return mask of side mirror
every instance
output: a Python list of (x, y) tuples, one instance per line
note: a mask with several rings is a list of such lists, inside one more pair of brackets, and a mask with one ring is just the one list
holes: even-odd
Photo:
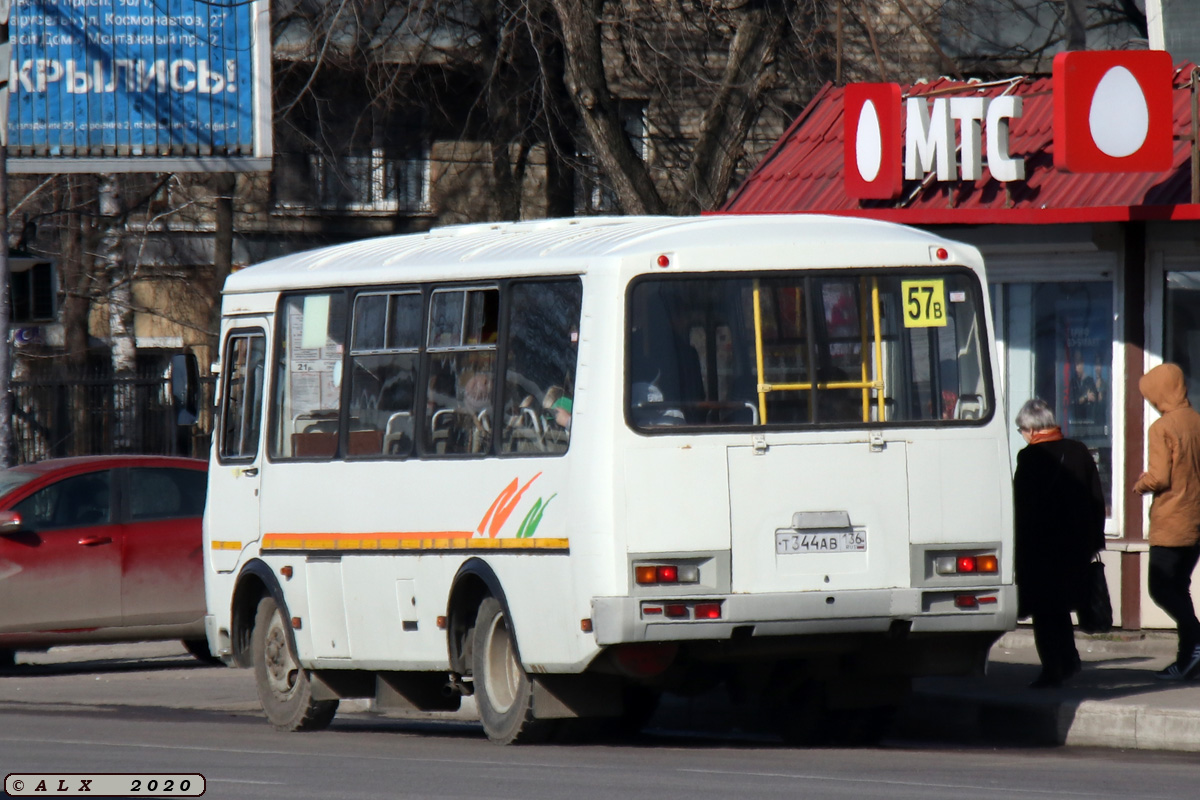
[(191, 354), (179, 354), (172, 357), (171, 362), (170, 378), (172, 405), (175, 412), (177, 426), (184, 427), (194, 425), (198, 420), (198, 406), (199, 376), (196, 358)]
[(20, 514), (15, 511), (8, 510), (4, 511), (0, 511), (0, 536), (18, 533), (24, 531), (24, 524)]

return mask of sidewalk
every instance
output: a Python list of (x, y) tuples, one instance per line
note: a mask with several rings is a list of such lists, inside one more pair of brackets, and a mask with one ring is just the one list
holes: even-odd
[(897, 721), (896, 735), (1027, 745), (1066, 745), (1200, 752), (1200, 680), (1179, 683), (1156, 681), (1152, 675), (1174, 660), (1176, 641), (1174, 633), (1121, 633), (1099, 636), (1076, 635), (1084, 669), (1060, 689), (1027, 689), (1040, 670), (1030, 630), (1023, 628), (1005, 635), (993, 648), (986, 677), (922, 679), (916, 682), (913, 697)]

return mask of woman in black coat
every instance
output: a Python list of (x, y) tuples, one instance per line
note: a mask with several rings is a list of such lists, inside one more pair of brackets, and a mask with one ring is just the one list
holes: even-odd
[(1033, 688), (1058, 686), (1081, 669), (1070, 615), (1079, 605), (1085, 591), (1088, 565), (1097, 551), (1104, 549), (1105, 502), (1097, 467), (1088, 449), (1080, 442), (1064, 438), (1050, 407), (1039, 398), (1026, 401), (1015, 421), (1028, 446), (1018, 453), (1014, 490), (1016, 522), (1015, 557), (1020, 617), (1032, 616), (1035, 643), (1043, 669)]

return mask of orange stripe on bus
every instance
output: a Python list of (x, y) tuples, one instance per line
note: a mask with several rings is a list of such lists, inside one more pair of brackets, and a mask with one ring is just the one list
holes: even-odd
[(479, 549), (500, 550), (569, 550), (569, 540), (565, 538), (476, 538), (467, 533), (441, 532), (425, 536), (408, 532), (402, 533), (368, 534), (268, 534), (263, 537), (262, 549), (267, 550), (323, 550), (358, 551)]

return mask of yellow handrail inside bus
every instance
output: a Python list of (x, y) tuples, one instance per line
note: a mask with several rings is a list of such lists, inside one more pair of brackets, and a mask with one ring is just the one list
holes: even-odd
[(770, 390), (769, 386), (763, 383), (764, 367), (760, 286), (759, 280), (755, 279), (753, 285), (754, 317), (757, 375), (759, 376), (758, 395), (760, 417), (761, 423), (765, 425), (767, 421), (766, 392)]
[[(859, 319), (863, 358), (861, 365), (861, 381), (816, 382), (816, 390), (841, 389), (862, 389), (863, 422), (869, 422), (870, 405), (869, 390), (876, 390), (878, 421), (884, 421), (885, 406), (884, 389), (882, 374), (882, 335), (880, 315), (880, 300), (878, 277), (871, 279), (871, 307), (873, 322), (874, 378), (869, 380), (866, 359), (868, 342), (866, 320), (866, 278), (862, 279), (860, 286), (860, 314)], [(760, 282), (756, 278), (753, 284), (753, 303), (756, 365), (759, 378), (757, 389), (760, 421), (764, 425), (768, 422), (766, 396), (771, 391), (813, 391), (814, 382), (771, 383), (764, 380), (764, 353)]]

